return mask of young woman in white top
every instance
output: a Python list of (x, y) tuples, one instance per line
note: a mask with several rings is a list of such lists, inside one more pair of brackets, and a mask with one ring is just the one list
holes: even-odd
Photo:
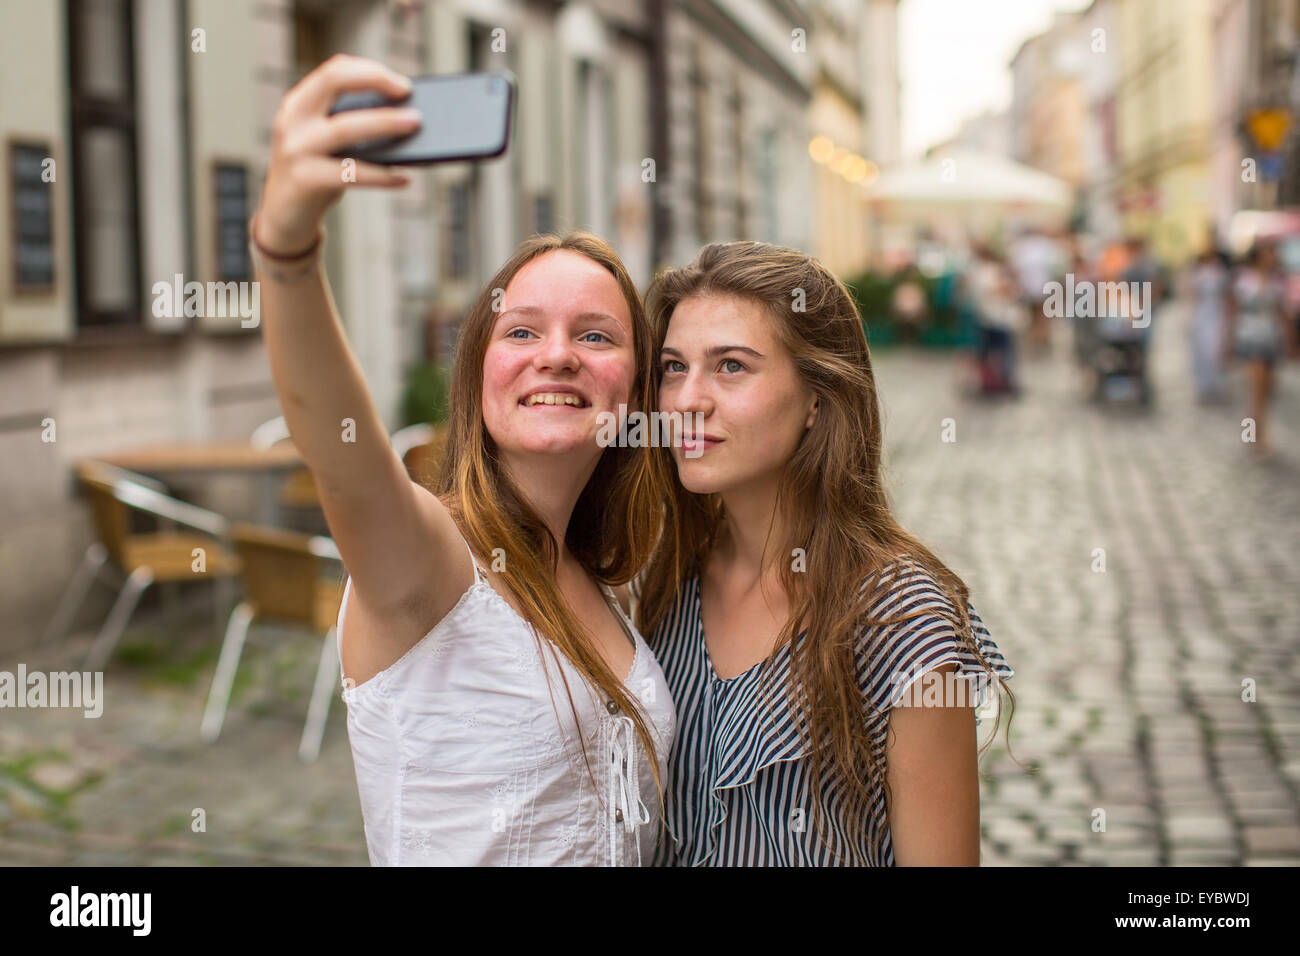
[[(611, 248), (589, 233), (528, 239), (488, 284), (463, 323), (451, 394), (448, 444), (438, 485), (431, 491), (411, 481), (391, 446), (342, 331), (319, 260), (322, 215), (346, 187), (335, 152), (350, 143), (399, 135), (418, 127), (418, 117), (399, 107), (327, 115), (328, 106), (344, 91), (372, 89), (394, 98), (409, 89), (405, 78), (372, 61), (339, 55), (320, 66), (286, 94), (273, 126), (272, 154), (260, 208), (250, 225), (265, 318), (264, 334), (274, 380), (292, 437), (313, 473), (326, 517), (349, 574), (339, 618), (339, 645), (348, 722), (370, 858), (375, 865), (627, 865), (649, 860), (661, 828), (661, 785), (676, 716), (661, 670), (612, 592), (642, 565), (657, 535), (662, 492), (652, 476), (647, 449), (599, 447), (599, 413), (643, 406), (649, 389), (653, 345), (637, 290)], [(355, 185), (394, 188), (408, 182), (403, 172), (357, 162)]]

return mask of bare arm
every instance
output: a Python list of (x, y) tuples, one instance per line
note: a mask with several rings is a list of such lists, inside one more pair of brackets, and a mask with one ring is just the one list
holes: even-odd
[[(472, 576), (469, 561), (450, 516), (435, 497), (411, 481), (393, 449), (344, 333), (321, 267), (301, 275), (274, 267), (259, 271), (264, 337), (275, 386), (291, 436), (315, 478), (325, 516), (353, 583), (352, 590), (368, 621), (359, 638), (369, 646), (352, 670), (375, 672), (397, 657), (451, 607)], [(271, 160), (261, 204), (253, 224), (253, 241), (272, 255), (291, 256), (311, 246), (327, 208), (351, 185), (396, 188), (408, 182), (402, 173), (357, 161), (354, 182), (344, 180), (342, 162), (330, 154), (352, 142), (400, 135), (416, 128), (407, 111), (397, 108), (359, 110), (329, 118), (327, 108), (345, 90), (374, 89), (392, 97), (404, 95), (404, 78), (374, 61), (339, 56), (317, 68), (286, 94), (274, 123)]]
[(953, 706), (953, 683), (941, 677), (957, 668), (951, 663), (926, 673), (916, 684), (922, 685), (938, 676), (936, 686), (944, 688), (944, 706), (894, 706), (889, 715), (890, 736), (886, 751), (887, 778), (891, 790), (888, 815), (895, 860), (898, 866), (978, 866), (980, 857), (976, 726), (973, 706)]

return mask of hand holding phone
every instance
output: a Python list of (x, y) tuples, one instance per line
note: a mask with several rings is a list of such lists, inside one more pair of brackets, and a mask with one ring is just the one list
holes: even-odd
[(349, 157), (383, 165), (424, 165), (462, 160), (479, 160), (500, 156), (507, 149), (513, 110), (515, 78), (507, 72), (483, 72), (463, 74), (412, 77), (410, 95), (399, 99), (371, 91), (349, 92), (339, 96), (329, 111), (331, 116), (353, 110), (403, 106), (417, 110), (420, 116), (420, 128), (409, 135), (353, 143), (333, 154), (341, 158)]
[(401, 171), (362, 161), (344, 166), (334, 153), (358, 141), (406, 136), (419, 127), (421, 117), (414, 109), (395, 107), (366, 110), (329, 117), (326, 110), (342, 94), (374, 90), (395, 103), (410, 97), (411, 80), (376, 61), (339, 54), (312, 70), (283, 97), (272, 124), (271, 152), (261, 198), (253, 226), (253, 238), (266, 253), (288, 257), (307, 249), (319, 235), (321, 218), (346, 188), (366, 187), (399, 188), (410, 182)]

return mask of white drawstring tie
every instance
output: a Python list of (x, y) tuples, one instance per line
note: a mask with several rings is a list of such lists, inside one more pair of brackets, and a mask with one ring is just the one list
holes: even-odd
[[(641, 799), (635, 725), (630, 716), (620, 715), (609, 719), (610, 746), (609, 789), (606, 804), (609, 816), (610, 852), (610, 866), (618, 866), (618, 834), (619, 820), (625, 832), (634, 832), (638, 826), (651, 822), (650, 812)], [(638, 867), (642, 865), (639, 838), (633, 838), (637, 848)]]

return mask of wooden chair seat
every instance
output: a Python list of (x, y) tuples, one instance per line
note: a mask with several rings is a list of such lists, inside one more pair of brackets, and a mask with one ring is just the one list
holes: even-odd
[(315, 626), (317, 630), (328, 631), (336, 626), (339, 612), (341, 606), (343, 589), (342, 582), (335, 578), (328, 578), (321, 581), (318, 586), (315, 609)]
[(281, 503), (289, 507), (302, 508), (320, 507), (320, 502), (313, 476), (309, 469), (301, 469), (290, 474), (281, 486), (280, 497)]
[[(230, 576), (239, 574), (241, 564), (238, 556), (222, 547), (209, 537), (185, 532), (158, 532), (150, 534), (130, 535), (123, 542), (123, 570), (128, 574), (140, 567), (150, 568), (156, 581), (204, 579), (214, 576)], [(195, 558), (194, 549), (203, 549), (204, 571), (194, 570)]]

